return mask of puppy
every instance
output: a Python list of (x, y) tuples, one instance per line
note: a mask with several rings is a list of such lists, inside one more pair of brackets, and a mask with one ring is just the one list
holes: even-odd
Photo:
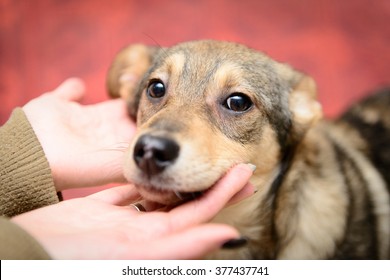
[(247, 47), (235, 43), (211, 41), (196, 41), (184, 43), (168, 48), (158, 48), (132, 44), (118, 54), (109, 70), (107, 83), (110, 96), (126, 98), (130, 116), (137, 121), (138, 131), (127, 151), (124, 172), (128, 180), (134, 183), (145, 199), (168, 205), (175, 205), (208, 189), (234, 165), (240, 163), (251, 163), (258, 166), (251, 180), (258, 191), (253, 196), (220, 212), (214, 221), (233, 225), (249, 240), (245, 246), (232, 250), (220, 250), (209, 257), (219, 259), (389, 259), (390, 239), (390, 219), (389, 186), (390, 149), (387, 144), (390, 137), (390, 91), (386, 91), (357, 105), (336, 121), (323, 121), (321, 107), (316, 98), (316, 86), (312, 78)]

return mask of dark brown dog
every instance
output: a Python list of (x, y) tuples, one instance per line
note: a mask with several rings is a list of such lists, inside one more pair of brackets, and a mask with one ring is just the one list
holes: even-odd
[[(390, 207), (388, 190), (389, 176), (384, 177), (378, 170), (385, 172), (389, 169), (390, 159), (383, 157), (380, 162), (372, 159), (372, 151), (390, 153), (388, 147), (371, 147), (372, 139), (389, 139), (390, 115), (390, 92), (382, 93), (380, 102), (366, 101), (353, 109), (337, 122), (323, 121), (321, 107), (316, 98), (315, 83), (311, 78), (254, 50), (238, 44), (212, 41), (199, 41), (180, 44), (169, 48), (157, 48), (133, 45), (119, 52), (108, 74), (108, 86), (111, 96), (124, 98), (128, 101), (130, 115), (137, 120), (139, 130), (128, 150), (124, 170), (126, 177), (135, 184), (145, 199), (169, 205), (175, 204), (209, 188), (236, 163), (251, 163), (257, 166), (252, 182), (258, 190), (252, 197), (225, 209), (214, 220), (233, 225), (249, 240), (247, 246), (236, 250), (222, 250), (209, 257), (234, 259), (239, 258), (317, 259), (332, 258), (388, 258), (390, 243)], [(379, 132), (367, 129), (361, 133), (362, 122), (370, 128), (379, 123), (383, 129)]]

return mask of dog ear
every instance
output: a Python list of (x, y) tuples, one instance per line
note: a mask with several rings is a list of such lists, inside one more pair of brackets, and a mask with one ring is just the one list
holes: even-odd
[(313, 79), (310, 77), (302, 74), (289, 96), (289, 103), (290, 109), (293, 115), (293, 120), (294, 126), (296, 133), (301, 134), (305, 133), (305, 132), (322, 118), (322, 105), (318, 102), (316, 92), (316, 85)]
[(317, 95), (316, 84), (313, 78), (293, 69), (289, 66), (284, 64), (279, 64), (279, 71), (283, 78), (287, 80), (291, 89), (289, 95), (289, 107), (292, 114), (293, 126), (294, 132), (299, 135), (303, 135), (306, 131), (322, 118), (322, 108), (317, 99)]
[(138, 92), (138, 87), (144, 75), (150, 67), (159, 49), (160, 48), (138, 44), (133, 44), (120, 51), (116, 56), (108, 71), (106, 84), (109, 95), (113, 98), (122, 98), (127, 101), (129, 113), (132, 118), (136, 119), (137, 110), (141, 92)]

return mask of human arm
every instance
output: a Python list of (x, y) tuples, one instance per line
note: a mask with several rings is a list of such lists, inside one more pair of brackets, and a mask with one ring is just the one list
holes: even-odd
[(76, 102), (85, 94), (83, 81), (77, 79), (69, 79), (53, 91), (42, 95), (26, 104), (23, 108), (15, 108), (8, 122), (0, 128), (0, 214), (8, 217), (58, 202), (57, 192), (65, 189), (101, 185), (112, 182), (124, 182), (121, 165), (123, 152), (135, 129), (135, 125), (127, 115), (124, 100), (111, 100), (92, 105), (84, 106)]
[(59, 202), (56, 192), (51, 174), (51, 170), (38, 140), (31, 126), (22, 110), (19, 108), (14, 110), (9, 120), (0, 129), (0, 215), (9, 217), (41, 207)]
[(139, 195), (132, 186), (117, 187), (100, 192), (87, 197), (65, 201), (14, 217), (12, 221), (24, 229), (40, 243), (53, 258), (60, 259), (186, 259), (199, 258), (221, 247), (224, 242), (239, 237), (239, 233), (230, 226), (206, 223), (211, 219), (232, 199), (236, 201), (253, 194), (253, 186), (247, 183), (252, 172), (246, 165), (240, 165), (234, 168), (203, 196), (193, 201), (188, 202), (167, 212), (156, 211), (152, 212), (138, 212), (129, 206)]
[(15, 260), (18, 259), (24, 259), (22, 260), (32, 259), (36, 260), (41, 259), (50, 259), (50, 257), (43, 247), (39, 244), (37, 240), (29, 234), (23, 229), (8, 219), (4, 217), (0, 217), (0, 260), (11, 259)]

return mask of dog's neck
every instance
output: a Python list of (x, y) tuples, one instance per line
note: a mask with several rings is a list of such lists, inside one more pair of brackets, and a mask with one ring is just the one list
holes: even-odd
[(282, 152), (282, 158), (279, 166), (277, 175), (276, 176), (271, 184), (271, 186), (269, 190), (269, 195), (273, 196), (277, 193), (285, 178), (292, 164), (295, 153), (296, 148), (296, 144), (289, 144), (284, 147), (284, 148)]
[[(281, 161), (268, 176), (253, 177), (251, 181), (258, 190), (253, 196), (239, 203), (226, 208), (214, 219), (214, 222), (220, 222), (230, 224), (236, 227), (244, 237), (248, 238), (250, 243), (261, 243), (263, 249), (259, 253), (252, 252), (248, 246), (232, 252), (224, 250), (218, 252), (214, 257), (217, 258), (228, 259), (232, 258), (238, 254), (243, 258), (274, 258), (276, 242), (278, 241), (273, 239), (274, 235), (272, 231), (274, 231), (271, 220), (273, 214), (265, 209), (271, 208), (269, 205), (275, 203), (275, 196), (285, 180), (294, 157), (295, 147), (292, 146), (285, 149)], [(252, 219), (254, 213), (257, 213), (255, 219), (262, 222), (257, 222), (255, 226), (247, 221)], [(263, 202), (259, 206), (259, 201)]]

